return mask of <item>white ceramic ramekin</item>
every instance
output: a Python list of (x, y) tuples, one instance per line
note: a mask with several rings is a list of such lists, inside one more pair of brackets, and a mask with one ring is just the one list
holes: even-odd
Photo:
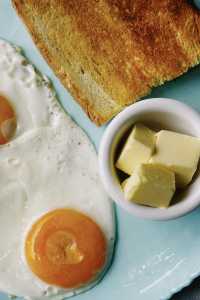
[(105, 188), (110, 197), (119, 205), (130, 213), (138, 217), (155, 220), (166, 220), (179, 217), (191, 211), (195, 208), (200, 205), (200, 180), (199, 171), (198, 169), (192, 183), (183, 192), (178, 192), (172, 205), (168, 208), (153, 208), (132, 203), (125, 200), (123, 193), (121, 189), (114, 165), (115, 154), (117, 146), (125, 132), (135, 123), (140, 122), (152, 128), (163, 129), (167, 129), (182, 133), (188, 134), (193, 136), (200, 137), (200, 115), (190, 107), (176, 100), (160, 98), (155, 98), (141, 101), (128, 107), (110, 122), (102, 138), (99, 151), (99, 163), (100, 175)]

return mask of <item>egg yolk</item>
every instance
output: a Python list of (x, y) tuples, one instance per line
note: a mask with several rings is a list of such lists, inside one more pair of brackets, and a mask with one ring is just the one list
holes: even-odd
[(43, 215), (32, 227), (27, 236), (25, 244), (25, 254), (27, 262), (33, 273), (46, 283), (65, 288), (72, 288), (88, 282), (100, 271), (105, 264), (106, 254), (106, 242), (105, 237), (98, 225), (89, 217), (77, 211), (70, 209), (59, 209)]
[(5, 144), (12, 138), (15, 132), (16, 128), (16, 119), (14, 111), (12, 107), (8, 101), (4, 96), (0, 95), (0, 145)]

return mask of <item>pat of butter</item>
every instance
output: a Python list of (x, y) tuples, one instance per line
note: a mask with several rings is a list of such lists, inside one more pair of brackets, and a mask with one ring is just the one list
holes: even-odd
[(149, 164), (141, 164), (126, 181), (124, 185), (124, 190), (125, 198), (129, 201), (139, 204), (145, 205), (153, 207), (168, 207), (173, 196), (175, 191), (175, 177), (174, 173), (166, 168), (157, 165)]
[(162, 165), (167, 167), (175, 173), (176, 179), (176, 183), (177, 187), (185, 187), (191, 181), (194, 174), (197, 168), (198, 163), (200, 155), (200, 139), (186, 135), (164, 130), (162, 130), (157, 134), (156, 143), (156, 150), (150, 161), (153, 165), (154, 163)]
[(116, 163), (116, 167), (126, 173), (130, 175), (132, 174), (134, 170), (139, 164), (147, 162), (150, 158), (154, 150), (155, 144), (155, 132), (153, 131), (141, 124), (136, 124), (130, 134), (124, 146)]

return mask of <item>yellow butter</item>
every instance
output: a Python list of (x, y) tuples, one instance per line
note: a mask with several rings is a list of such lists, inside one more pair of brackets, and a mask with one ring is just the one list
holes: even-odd
[(130, 134), (124, 146), (116, 163), (116, 167), (126, 173), (130, 175), (132, 174), (134, 170), (139, 164), (147, 162), (150, 158), (154, 150), (155, 144), (155, 132), (153, 131), (141, 124), (136, 124)]
[(141, 164), (126, 181), (123, 188), (124, 190), (125, 198), (129, 201), (139, 204), (145, 205), (153, 207), (168, 207), (173, 196), (175, 191), (175, 177), (174, 173), (166, 168), (159, 166), (151, 164)]
[(175, 173), (176, 179), (176, 183), (177, 187), (185, 187), (191, 181), (194, 174), (197, 168), (198, 163), (200, 155), (200, 139), (186, 135), (181, 134), (166, 130), (162, 130), (156, 134), (157, 138), (156, 139), (156, 149), (154, 154), (150, 160), (151, 163), (155, 164), (159, 164), (167, 167)]

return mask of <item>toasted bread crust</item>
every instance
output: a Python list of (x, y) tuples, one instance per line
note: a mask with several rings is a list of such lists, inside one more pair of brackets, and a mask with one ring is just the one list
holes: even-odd
[(100, 125), (106, 122), (126, 106), (149, 93), (152, 87), (157, 86), (182, 74), (200, 61), (200, 13), (185, 0), (100, 0), (58, 0), (42, 0), (12, 0), (17, 11), (24, 21), (32, 35), (35, 42), (48, 62), (62, 82), (69, 90), (95, 123)]

